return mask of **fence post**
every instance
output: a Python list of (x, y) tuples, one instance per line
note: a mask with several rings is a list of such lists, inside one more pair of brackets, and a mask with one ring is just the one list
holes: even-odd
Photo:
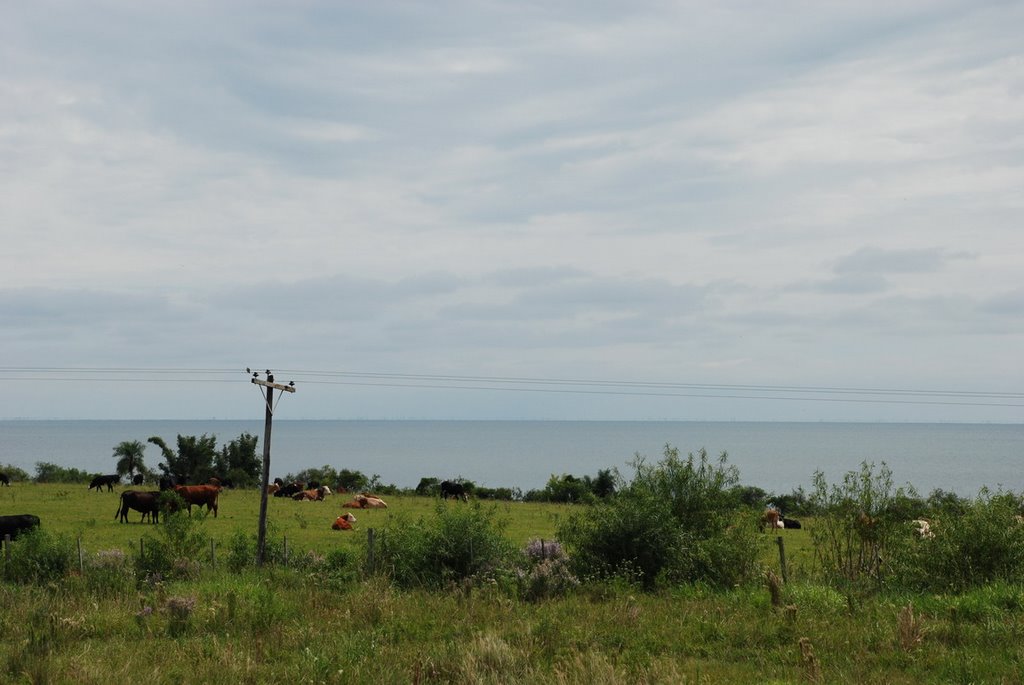
[(778, 536), (776, 541), (779, 549), (779, 555), (781, 575), (783, 582), (788, 582), (787, 567), (784, 546), (784, 541), (782, 536)]
[(372, 527), (367, 530), (368, 541), (367, 539), (367, 571), (368, 575), (373, 573), (375, 569), (375, 531)]

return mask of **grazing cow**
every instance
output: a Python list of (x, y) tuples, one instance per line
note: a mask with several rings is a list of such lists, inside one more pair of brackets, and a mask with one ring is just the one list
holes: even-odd
[(130, 490), (121, 493), (121, 499), (119, 508), (115, 515), (123, 523), (127, 523), (129, 510), (133, 509), (142, 513), (141, 523), (147, 515), (151, 515), (151, 523), (159, 523), (160, 491), (134, 491)]
[(137, 486), (144, 484), (144, 478), (143, 474), (136, 474), (132, 479), (132, 484)]
[(459, 482), (444, 480), (440, 485), (440, 494), (443, 499), (460, 499), (464, 501), (468, 501), (468, 496), (464, 484)]
[(93, 478), (89, 486), (90, 491), (95, 488), (97, 492), (100, 492), (103, 486), (106, 485), (109, 493), (113, 490), (113, 485), (120, 482), (120, 476), (117, 474), (112, 474), (108, 475), (98, 475)]
[(164, 475), (159, 480), (159, 488), (161, 491), (170, 490), (179, 484), (179, 482), (184, 482), (183, 480), (179, 481), (177, 477), (173, 475)]
[(801, 529), (802, 526), (799, 520), (793, 519), (786, 517), (780, 517), (780, 522), (784, 523), (784, 527), (788, 529)]
[(13, 541), (20, 533), (40, 526), (40, 520), (38, 516), (30, 514), (20, 514), (18, 515), (8, 515), (0, 516), (0, 541), (3, 541), (8, 534)]
[(315, 489), (301, 491), (293, 495), (292, 498), (297, 501), (323, 501), (325, 494), (323, 486)]
[(777, 509), (769, 506), (762, 515), (761, 520), (762, 531), (766, 526), (771, 529), (775, 529), (780, 528), (781, 512)]
[(0, 484), (6, 486), (10, 486), (10, 478), (6, 473), (0, 472)]
[(180, 496), (187, 506), (190, 516), (192, 505), (196, 505), (201, 507), (205, 505), (208, 512), (212, 510), (216, 519), (218, 512), (218, 498), (221, 488), (210, 485), (195, 485), (193, 486), (175, 486), (174, 491)]

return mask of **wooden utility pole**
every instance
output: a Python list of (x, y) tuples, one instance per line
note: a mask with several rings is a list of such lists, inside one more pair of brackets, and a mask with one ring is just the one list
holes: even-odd
[(258, 378), (258, 373), (254, 373), (251, 382), (255, 384), (266, 388), (265, 397), (266, 407), (263, 463), (261, 497), (258, 530), (256, 563), (259, 568), (263, 565), (266, 539), (266, 515), (268, 500), (268, 491), (270, 468), (270, 452), (273, 410), (274, 410), (273, 395), (275, 389), (285, 392), (295, 393), (294, 384), (284, 385), (275, 383), (273, 374), (267, 369), (265, 381)]

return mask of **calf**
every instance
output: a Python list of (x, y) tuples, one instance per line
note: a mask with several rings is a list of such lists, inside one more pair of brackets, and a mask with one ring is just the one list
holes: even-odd
[(38, 516), (30, 514), (20, 514), (18, 515), (8, 515), (0, 516), (0, 541), (4, 540), (6, 536), (10, 536), (11, 540), (16, 539), (19, 534), (23, 532), (40, 526), (40, 520)]
[(144, 478), (143, 474), (136, 474), (132, 479), (132, 484), (137, 486), (144, 484)]
[(350, 514), (338, 516), (332, 525), (332, 530), (353, 530), (351, 523), (356, 518)]
[(127, 523), (129, 510), (133, 509), (142, 513), (142, 522), (147, 514), (151, 516), (151, 523), (159, 523), (160, 496), (162, 491), (136, 491), (130, 490), (121, 493), (120, 507), (114, 515), (123, 523)]

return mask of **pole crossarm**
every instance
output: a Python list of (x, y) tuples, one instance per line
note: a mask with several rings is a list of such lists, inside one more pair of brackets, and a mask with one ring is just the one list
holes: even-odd
[(262, 380), (262, 379), (252, 378), (251, 383), (282, 391), (286, 392), (295, 393), (296, 387)]

